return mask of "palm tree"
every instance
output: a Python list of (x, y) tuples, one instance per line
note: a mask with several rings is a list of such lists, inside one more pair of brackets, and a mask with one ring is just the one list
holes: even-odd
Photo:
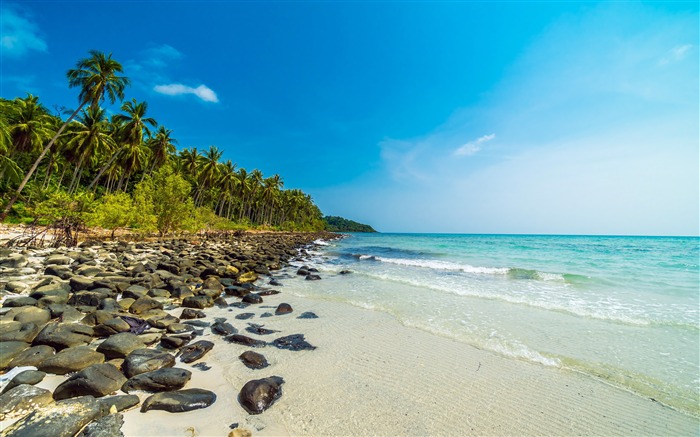
[(119, 190), (125, 177), (126, 181), (125, 192), (128, 187), (129, 180), (133, 173), (142, 169), (147, 161), (148, 150), (145, 146), (144, 141), (144, 137), (150, 137), (151, 133), (148, 126), (157, 126), (155, 119), (145, 116), (148, 106), (146, 102), (137, 102), (135, 98), (131, 101), (125, 102), (121, 108), (124, 114), (115, 114), (112, 120), (120, 126), (118, 133), (120, 139), (124, 144), (120, 151), (119, 163), (124, 169), (124, 173), (118, 185)]
[(203, 202), (203, 196), (205, 192), (214, 182), (217, 179), (219, 171), (219, 160), (223, 154), (217, 147), (213, 145), (204, 153), (201, 168), (199, 172), (197, 180), (198, 184), (198, 189), (194, 199), (195, 205), (201, 205)]
[(63, 124), (43, 150), (27, 173), (13, 196), (0, 216), (0, 222), (4, 220), (41, 161), (63, 131), (72, 120), (83, 108), (87, 104), (96, 107), (107, 97), (111, 103), (123, 99), (124, 88), (130, 83), (127, 77), (117, 75), (123, 71), (121, 64), (111, 58), (111, 54), (107, 55), (94, 50), (89, 52), (91, 57), (80, 60), (76, 65), (76, 69), (72, 69), (67, 72), (69, 87), (80, 87), (79, 106)]
[[(151, 166), (148, 172), (149, 174), (153, 172), (156, 167), (160, 167), (167, 162), (168, 158), (175, 153), (176, 149), (177, 140), (171, 138), (172, 131), (167, 129), (163, 126), (159, 126), (155, 134), (147, 142), (147, 146), (149, 147), (151, 156)], [(145, 177), (146, 172), (144, 172)]]
[(228, 160), (224, 163), (219, 163), (219, 178), (216, 185), (220, 187), (222, 192), (222, 196), (217, 206), (217, 215), (224, 216), (224, 208), (227, 203), (228, 207), (226, 217), (230, 219), (230, 214), (234, 196), (238, 186), (238, 181), (235, 170), (236, 166), (231, 160)]
[(105, 156), (107, 152), (116, 148), (116, 144), (114, 140), (107, 130), (108, 124), (105, 113), (105, 110), (95, 106), (89, 106), (69, 127), (68, 132), (70, 136), (66, 143), (67, 148), (71, 151), (73, 155), (77, 160), (71, 182), (68, 189), (69, 193), (73, 192), (80, 182), (84, 168), (85, 163), (89, 163), (95, 157), (100, 156)]

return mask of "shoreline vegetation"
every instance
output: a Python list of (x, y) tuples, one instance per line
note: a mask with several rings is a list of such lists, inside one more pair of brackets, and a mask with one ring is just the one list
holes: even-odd
[[(0, 100), (0, 196), (3, 206), (0, 222), (51, 224), (63, 220), (74, 226), (100, 227), (114, 231), (127, 227), (143, 234), (157, 233), (161, 236), (214, 230), (219, 231), (249, 229), (292, 231), (323, 231), (325, 227), (321, 212), (309, 195), (298, 189), (285, 189), (282, 177), (277, 174), (267, 177), (257, 168), (249, 171), (228, 160), (222, 161), (223, 151), (212, 145), (203, 151), (191, 146), (176, 151), (177, 141), (172, 130), (158, 123), (148, 111), (148, 103), (125, 99), (125, 88), (130, 84), (120, 63), (101, 52), (91, 51), (90, 56), (77, 62), (76, 67), (67, 72), (68, 86), (79, 90), (77, 110), (63, 109), (52, 114), (36, 95)], [(105, 100), (112, 104), (120, 107), (104, 107)], [(108, 117), (108, 109), (118, 112)]]

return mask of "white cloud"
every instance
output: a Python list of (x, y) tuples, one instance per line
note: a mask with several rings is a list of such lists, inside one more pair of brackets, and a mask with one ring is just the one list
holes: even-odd
[(663, 58), (659, 61), (659, 65), (664, 65), (684, 59), (686, 55), (690, 50), (694, 46), (691, 44), (687, 44), (683, 45), (677, 46), (668, 51)]
[(175, 61), (180, 60), (183, 56), (183, 54), (173, 47), (167, 44), (163, 44), (159, 46), (149, 48), (143, 51), (143, 55), (147, 64), (153, 67), (160, 68), (165, 67), (169, 61)]
[(454, 155), (459, 156), (471, 156), (475, 154), (481, 150), (481, 144), (492, 140), (496, 137), (494, 133), (485, 135), (473, 141), (468, 142), (458, 148), (454, 151)]
[(4, 3), (0, 11), (0, 45), (3, 55), (10, 57), (20, 57), (31, 51), (46, 52), (47, 48), (47, 44), (39, 35), (38, 26), (27, 17), (23, 16), (20, 11)]
[(215, 103), (219, 101), (216, 93), (205, 85), (200, 85), (195, 88), (181, 84), (174, 83), (176, 84), (158, 85), (154, 87), (154, 91), (163, 94), (173, 96), (187, 94), (192, 94), (204, 101), (209, 102), (213, 102)]

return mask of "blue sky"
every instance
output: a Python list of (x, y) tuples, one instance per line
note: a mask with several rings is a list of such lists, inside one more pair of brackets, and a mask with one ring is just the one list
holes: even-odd
[(617, 234), (698, 235), (700, 224), (698, 48), (698, 2), (194, 2), (2, 1), (0, 95), (6, 99), (36, 93), (48, 107), (76, 107), (77, 91), (68, 88), (64, 73), (92, 49), (113, 53), (133, 82), (126, 97), (149, 102), (149, 114), (172, 130), (181, 148), (217, 146), (238, 166), (282, 175), (287, 188), (300, 188), (311, 194), (324, 213), (366, 222), (383, 231), (416, 232)]

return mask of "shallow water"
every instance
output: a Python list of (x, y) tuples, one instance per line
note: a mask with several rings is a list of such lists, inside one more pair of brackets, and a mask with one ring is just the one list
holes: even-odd
[[(402, 324), (458, 340), (505, 356), (581, 372), (695, 416), (700, 415), (698, 391), (700, 387), (699, 246), (699, 238), (552, 236), (383, 234), (354, 234), (349, 238), (319, 246), (313, 263), (321, 272), (323, 281), (294, 281), (284, 291), (298, 295), (343, 302), (394, 315)], [(351, 270), (353, 274), (339, 275), (340, 270)]]

